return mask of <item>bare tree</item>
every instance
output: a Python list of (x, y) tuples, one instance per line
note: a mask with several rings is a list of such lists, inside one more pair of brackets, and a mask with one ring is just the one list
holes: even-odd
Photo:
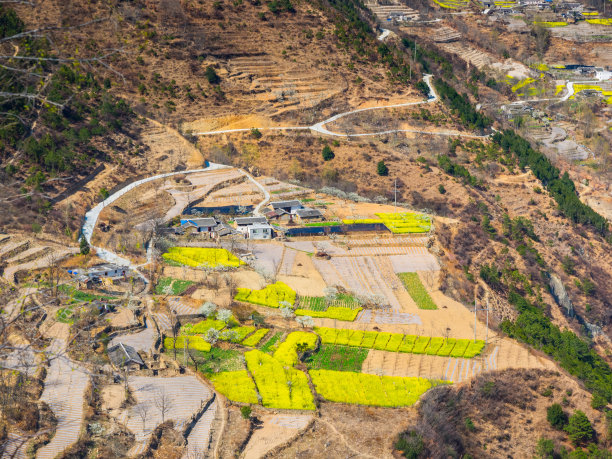
[(46, 258), (48, 269), (49, 280), (53, 297), (57, 297), (58, 292), (58, 288), (60, 280), (60, 276), (62, 271), (60, 268), (60, 257), (54, 250), (48, 254)]
[(165, 422), (165, 418), (169, 411), (172, 409), (173, 405), (171, 398), (166, 392), (164, 388), (158, 390), (155, 396), (154, 403), (160, 414), (162, 418), (162, 423)]
[(142, 403), (137, 405), (134, 409), (135, 414), (141, 419), (143, 431), (146, 429), (146, 425), (147, 417), (148, 419), (149, 408), (148, 404)]

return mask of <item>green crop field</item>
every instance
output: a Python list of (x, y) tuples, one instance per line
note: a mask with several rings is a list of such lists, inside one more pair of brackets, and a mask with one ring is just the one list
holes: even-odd
[[(166, 294), (176, 295), (180, 295), (190, 286), (194, 284), (192, 281), (176, 279), (168, 277), (160, 278), (155, 288), (155, 293), (159, 295)], [(168, 286), (171, 289), (168, 293)]]
[(275, 351), (277, 347), (277, 345), (283, 334), (282, 332), (278, 332), (270, 338), (260, 349), (263, 352), (269, 353)]
[(397, 275), (412, 298), (420, 309), (424, 309), (433, 310), (438, 309), (423, 285), (417, 273), (413, 272), (408, 272), (406, 273), (398, 273)]
[(349, 371), (360, 372), (364, 361), (367, 357), (369, 351), (367, 349), (344, 346), (332, 345), (321, 345), (320, 349), (314, 354), (308, 357), (305, 361), (308, 368), (317, 370), (322, 369), (340, 371)]

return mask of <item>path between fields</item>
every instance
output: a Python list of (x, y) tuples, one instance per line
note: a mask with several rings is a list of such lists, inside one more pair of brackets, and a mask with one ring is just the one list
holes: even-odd
[[(261, 127), (255, 128), (259, 130), (308, 130), (326, 135), (340, 137), (358, 137), (382, 135), (405, 132), (411, 133), (474, 138), (487, 138), (488, 136), (480, 136), (472, 134), (466, 134), (447, 131), (431, 131), (411, 129), (406, 129), (388, 130), (369, 133), (348, 134), (339, 133), (328, 130), (325, 126), (330, 123), (346, 116), (366, 111), (422, 105), (437, 102), (439, 98), (431, 82), (433, 75), (429, 74), (425, 74), (423, 80), (428, 86), (430, 91), (430, 95), (427, 100), (421, 101), (383, 106), (377, 106), (352, 110), (335, 115), (311, 126), (295, 126), (273, 127), (265, 128)], [(242, 132), (248, 132), (252, 129), (242, 128), (237, 129), (232, 129), (194, 133), (193, 136), (200, 136)]]

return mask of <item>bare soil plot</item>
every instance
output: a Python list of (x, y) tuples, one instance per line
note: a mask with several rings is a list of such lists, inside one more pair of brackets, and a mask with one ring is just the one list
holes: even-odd
[[(162, 414), (164, 410), (164, 420), (173, 420), (175, 424), (175, 429), (181, 431), (194, 412), (211, 397), (212, 393), (210, 389), (194, 376), (181, 376), (165, 378), (160, 377), (132, 376), (129, 380), (129, 386), (137, 403), (124, 412), (120, 419), (136, 436), (136, 444), (129, 452), (130, 457), (143, 451), (147, 441), (154, 428), (162, 422)], [(143, 410), (147, 413), (144, 423), (140, 414)]]
[(470, 359), (414, 354), (397, 353), (374, 350), (370, 350), (366, 359), (363, 364), (362, 371), (366, 373), (391, 376), (410, 376), (451, 381), (456, 383), (471, 379), (484, 372), (511, 368), (520, 369), (555, 369), (555, 364), (548, 359), (534, 354), (528, 349), (509, 339), (493, 337), (482, 356)]
[(394, 273), (423, 271), (434, 270), (439, 270), (439, 266), (435, 257), (427, 251), (421, 251), (421, 253), (413, 253), (409, 255), (393, 255), (388, 257), (393, 267)]
[(264, 424), (255, 430), (244, 451), (244, 459), (256, 459), (262, 457), (269, 451), (279, 445), (289, 441), (308, 425), (313, 418), (313, 415), (270, 414), (261, 417), (260, 419)]
[(201, 152), (183, 136), (179, 132), (168, 126), (151, 119), (147, 119), (147, 123), (144, 130), (142, 137), (143, 142), (150, 148), (149, 160), (155, 160), (159, 164), (166, 158), (171, 157), (173, 162), (185, 164), (189, 169), (200, 167), (204, 164), (204, 158)]
[(585, 20), (577, 23), (568, 25), (563, 27), (553, 27), (549, 29), (552, 35), (553, 36), (576, 42), (583, 42), (612, 40), (612, 26), (588, 24)]
[(218, 401), (215, 399), (208, 408), (202, 415), (190, 433), (187, 438), (187, 447), (183, 458), (187, 459), (203, 457), (207, 457), (211, 453), (210, 449), (214, 441), (213, 436), (213, 424), (218, 413)]
[(213, 171), (191, 174), (186, 177), (193, 186), (181, 187), (170, 187), (165, 190), (171, 195), (174, 200), (174, 204), (166, 213), (163, 218), (167, 221), (177, 216), (182, 214), (183, 210), (192, 202), (204, 198), (215, 188), (226, 181), (238, 179), (243, 176), (243, 172), (237, 169), (230, 168)]
[(416, 411), (412, 408), (385, 408), (354, 406), (334, 403), (322, 403), (319, 411), (321, 416), (315, 419), (314, 426), (293, 442), (275, 454), (275, 458), (344, 458), (349, 457), (385, 459), (394, 457), (392, 453), (394, 443), (399, 432), (403, 430), (415, 419)]
[(401, 306), (393, 291), (400, 286), (399, 281), (388, 264), (384, 263), (384, 257), (372, 257), (364, 256), (362, 257), (333, 257), (330, 261), (334, 271), (338, 274), (346, 288), (359, 294), (375, 294), (384, 296), (388, 300), (391, 307), (395, 310), (401, 310)]
[[(62, 249), (58, 248), (47, 248), (40, 256), (33, 259), (29, 256), (24, 259), (30, 259), (32, 260), (26, 262), (16, 261), (15, 264), (6, 267), (3, 274), (4, 279), (10, 282), (13, 282), (15, 274), (21, 271), (28, 271), (42, 269), (56, 263), (61, 260), (66, 258), (79, 252), (79, 248), (66, 248)], [(39, 252), (35, 252), (34, 255), (41, 253)]]
[(270, 243), (253, 244), (251, 252), (255, 257), (255, 259), (252, 263), (252, 265), (255, 269), (267, 274), (272, 275), (277, 272), (279, 266), (280, 266), (283, 254), (283, 246), (274, 242), (268, 242)]
[(90, 378), (83, 368), (71, 361), (65, 354), (66, 343), (59, 339), (54, 339), (48, 351), (57, 357), (52, 359), (45, 381), (45, 388), (40, 399), (48, 403), (58, 421), (56, 432), (50, 443), (38, 450), (36, 457), (40, 459), (55, 458), (79, 439), (84, 412), (84, 404), (83, 397)]
[(147, 328), (136, 333), (115, 336), (109, 344), (109, 347), (116, 345), (114, 344), (122, 343), (133, 347), (138, 351), (151, 352), (154, 348), (155, 341), (157, 338), (157, 333), (152, 323)]

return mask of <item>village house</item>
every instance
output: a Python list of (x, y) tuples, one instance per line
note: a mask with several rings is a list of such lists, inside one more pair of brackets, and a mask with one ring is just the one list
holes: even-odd
[(274, 211), (281, 211), (295, 216), (296, 211), (303, 208), (303, 206), (299, 200), (290, 200), (288, 201), (278, 201), (270, 203)]
[(86, 279), (103, 278), (124, 277), (130, 274), (129, 267), (116, 265), (109, 263), (99, 265), (86, 269), (68, 269), (69, 274), (75, 277), (88, 278)]
[(246, 227), (246, 232), (245, 237), (252, 239), (272, 239), (274, 235), (274, 228), (267, 223), (256, 223)]
[(135, 371), (144, 368), (145, 364), (144, 362), (136, 350), (131, 346), (119, 342), (119, 343), (108, 349), (108, 356), (113, 366), (117, 369), (122, 369), (126, 366), (128, 371)]
[(297, 220), (302, 223), (316, 221), (323, 221), (323, 214), (320, 210), (316, 209), (307, 208), (303, 208), (296, 211)]
[(211, 236), (211, 233), (215, 232), (215, 229), (220, 223), (216, 218), (212, 217), (207, 217), (205, 218), (181, 219), (181, 227), (186, 230), (192, 229), (193, 232), (202, 233), (207, 233)]

